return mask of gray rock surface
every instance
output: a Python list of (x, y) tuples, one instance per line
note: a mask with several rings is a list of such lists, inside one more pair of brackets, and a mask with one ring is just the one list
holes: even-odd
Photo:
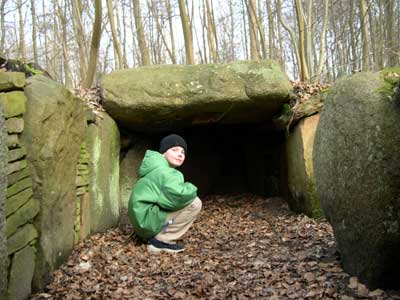
[(33, 195), (40, 203), (41, 210), (35, 224), (40, 234), (34, 280), (34, 286), (41, 289), (50, 279), (51, 274), (69, 255), (73, 247), (74, 231), (76, 188), (75, 182), (81, 143), (84, 139), (86, 124), (81, 100), (77, 99), (63, 86), (43, 76), (35, 76), (29, 79), (29, 83), (24, 90), (27, 98), (27, 109), (24, 115), (25, 128), (20, 140), (27, 150), (27, 159), (32, 173), (33, 187)]
[(3, 111), (2, 103), (0, 103), (0, 299), (5, 299), (5, 295), (7, 287), (7, 253), (5, 225), (6, 214), (5, 209), (6, 191), (7, 185), (6, 181), (7, 171), (7, 149), (6, 140), (5, 121)]
[(316, 133), (313, 157), (317, 191), (327, 218), (332, 224), (345, 270), (352, 275), (357, 276), (371, 287), (398, 287), (398, 271), (400, 267), (400, 136), (400, 99), (390, 99), (393, 93), (384, 88), (384, 80), (377, 74), (361, 73), (351, 77), (339, 80), (329, 93), (324, 105)]
[(229, 64), (201, 65), (169, 65), (140, 67), (135, 69), (115, 71), (104, 77), (103, 83), (105, 100), (104, 105), (108, 113), (119, 123), (126, 127), (146, 130), (162, 128), (183, 127), (195, 124), (214, 123), (216, 122), (230, 124), (245, 122), (258, 122), (271, 119), (280, 110), (282, 103), (286, 102), (291, 90), (291, 86), (287, 77), (277, 63), (272, 61), (250, 62), (234, 62)]

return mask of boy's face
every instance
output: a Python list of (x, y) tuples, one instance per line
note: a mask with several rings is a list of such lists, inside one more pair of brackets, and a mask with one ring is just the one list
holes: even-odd
[(185, 159), (185, 149), (179, 146), (176, 146), (169, 149), (165, 152), (164, 151), (163, 155), (167, 160), (172, 167), (178, 167), (182, 165)]

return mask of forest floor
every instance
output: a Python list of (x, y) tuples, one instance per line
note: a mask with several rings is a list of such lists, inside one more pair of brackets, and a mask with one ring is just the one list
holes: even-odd
[(204, 198), (202, 212), (183, 241), (186, 246), (185, 252), (173, 255), (169, 254), (150, 255), (146, 249), (146, 245), (129, 237), (130, 227), (126, 226), (90, 237), (77, 246), (67, 262), (54, 272), (53, 279), (44, 293), (32, 295), (31, 299), (181, 299), (336, 299), (344, 300), (361, 299), (400, 299), (399, 293), (380, 290), (371, 291), (354, 277), (350, 276), (343, 271), (338, 258), (331, 226), (324, 220), (314, 220), (302, 215), (292, 214), (280, 198), (261, 198), (248, 195), (216, 196)]

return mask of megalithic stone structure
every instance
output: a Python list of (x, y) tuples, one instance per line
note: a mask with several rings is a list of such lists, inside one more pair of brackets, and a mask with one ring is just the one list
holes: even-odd
[(6, 191), (7, 183), (6, 185), (7, 159), (7, 151), (5, 131), (5, 120), (3, 114), (3, 110), (2, 105), (0, 100), (0, 299), (5, 299), (6, 292), (7, 288), (7, 254), (6, 239), (5, 216), (5, 207)]

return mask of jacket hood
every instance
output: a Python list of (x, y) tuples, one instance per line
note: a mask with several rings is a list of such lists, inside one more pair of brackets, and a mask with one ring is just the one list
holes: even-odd
[(145, 176), (146, 175), (155, 169), (161, 167), (169, 167), (169, 163), (168, 162), (164, 156), (158, 152), (150, 150), (147, 150), (146, 152), (139, 171), (141, 177)]

